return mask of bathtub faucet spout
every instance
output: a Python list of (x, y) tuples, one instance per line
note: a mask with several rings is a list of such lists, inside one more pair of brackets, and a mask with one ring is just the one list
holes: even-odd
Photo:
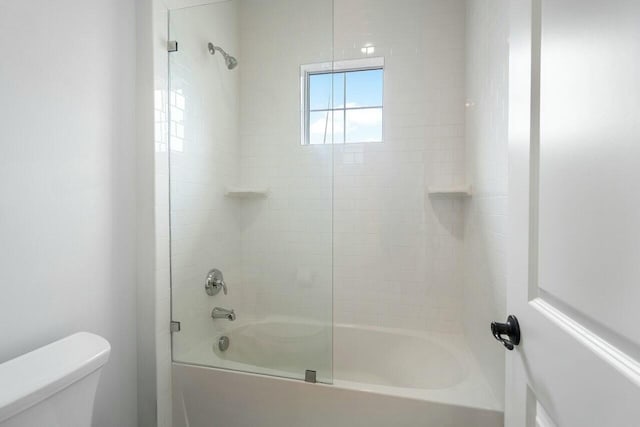
[(212, 311), (211, 313), (211, 317), (215, 319), (228, 319), (229, 321), (233, 321), (236, 319), (236, 315), (233, 309), (231, 309), (231, 310), (219, 307), (215, 307)]

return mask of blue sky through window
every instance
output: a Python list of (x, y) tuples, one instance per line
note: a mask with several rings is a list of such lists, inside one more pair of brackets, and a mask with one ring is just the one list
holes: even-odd
[(326, 73), (310, 74), (308, 84), (308, 144), (336, 143), (382, 142), (382, 123), (383, 69), (372, 69), (370, 70), (344, 71)]

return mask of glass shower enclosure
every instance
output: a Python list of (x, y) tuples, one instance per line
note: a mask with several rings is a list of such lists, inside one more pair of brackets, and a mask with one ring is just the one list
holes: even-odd
[[(331, 71), (333, 60), (333, 2), (329, 0), (296, 1), (230, 0), (170, 11), (169, 24), (170, 43), (169, 64), (169, 129), (172, 321), (180, 323), (180, 331), (173, 334), (173, 361), (327, 383), (332, 383), (332, 256), (333, 145), (329, 143), (335, 132), (326, 132), (337, 122), (333, 110), (333, 87), (338, 85)], [(313, 113), (314, 123), (307, 123), (310, 75), (329, 75), (330, 84), (320, 87), (327, 107)], [(306, 18), (291, 24), (297, 28), (294, 35), (277, 24), (293, 8), (306, 8)]]

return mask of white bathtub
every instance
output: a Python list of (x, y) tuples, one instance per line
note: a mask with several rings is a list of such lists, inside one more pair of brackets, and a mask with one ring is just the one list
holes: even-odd
[[(174, 427), (203, 427), (208, 426), (245, 427), (378, 426), (461, 426), (495, 427), (503, 425), (501, 408), (481, 374), (461, 335), (425, 333), (414, 331), (339, 324), (330, 329), (322, 324), (280, 318), (234, 325), (225, 332), (231, 343), (228, 351), (220, 352), (217, 347), (218, 334), (199, 344), (180, 358), (190, 364), (174, 363), (173, 374), (174, 408)], [(306, 369), (316, 369), (319, 381), (332, 381), (333, 385), (317, 384), (272, 377), (303, 377)], [(258, 372), (271, 376), (247, 374), (230, 370)], [(333, 359), (326, 353), (333, 338)], [(207, 368), (209, 364), (223, 369)]]

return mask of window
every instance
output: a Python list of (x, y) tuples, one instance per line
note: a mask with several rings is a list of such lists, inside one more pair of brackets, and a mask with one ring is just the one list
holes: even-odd
[(367, 58), (365, 59), (302, 66), (301, 79), (302, 145), (377, 142), (383, 142), (383, 91), (384, 69), (383, 58)]

